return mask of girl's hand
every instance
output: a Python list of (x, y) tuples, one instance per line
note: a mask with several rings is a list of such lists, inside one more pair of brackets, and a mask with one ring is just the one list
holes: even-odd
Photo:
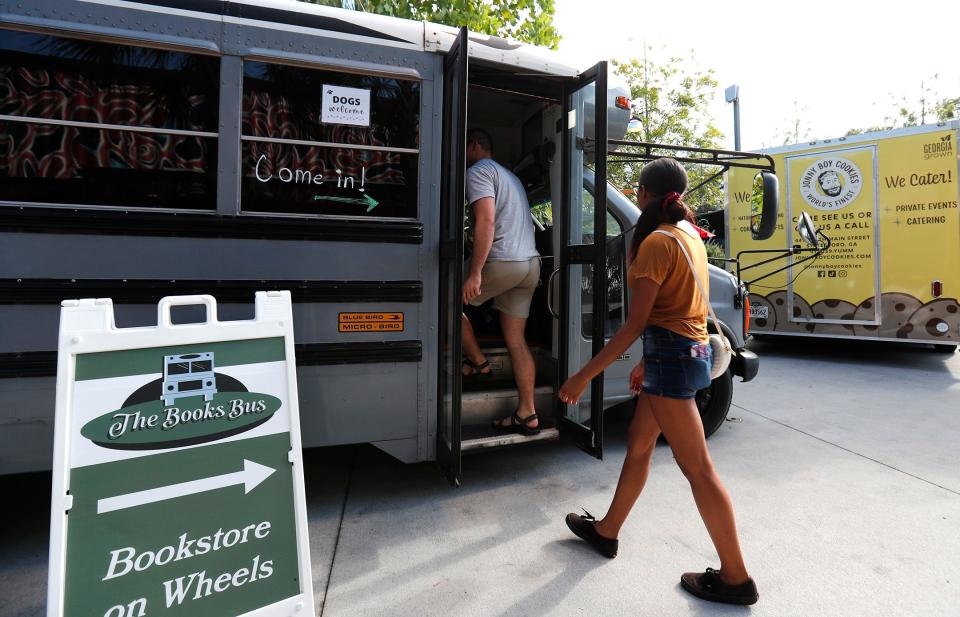
[(631, 372), (629, 380), (630, 390), (635, 394), (640, 394), (642, 390), (643, 379), (645, 370), (644, 360), (642, 359), (634, 368)]
[(583, 379), (578, 372), (565, 381), (560, 390), (558, 395), (561, 401), (568, 404), (577, 404), (590, 381)]

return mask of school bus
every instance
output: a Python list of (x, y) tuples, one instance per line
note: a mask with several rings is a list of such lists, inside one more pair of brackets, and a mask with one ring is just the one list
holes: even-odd
[[(727, 234), (729, 255), (758, 248), (791, 246), (798, 242), (791, 224), (805, 212), (832, 242), (829, 249), (814, 262), (802, 264), (750, 286), (751, 315), (750, 333), (756, 336), (801, 336), (879, 340), (913, 344), (931, 344), (939, 351), (954, 353), (960, 340), (960, 218), (958, 211), (958, 142), (960, 121), (946, 123), (871, 133), (765, 150), (774, 160), (780, 182), (780, 202), (784, 205), (776, 231), (768, 240), (756, 241), (751, 235), (747, 209), (753, 177), (736, 168), (730, 171), (727, 184)], [(760, 266), (748, 278), (759, 278), (767, 267)]]
[[(170, 295), (211, 294), (218, 300), (221, 320), (251, 318), (255, 290), (289, 289), (293, 300), (303, 444), (310, 447), (369, 442), (404, 462), (438, 460), (452, 482), (458, 482), (461, 453), (557, 437), (562, 431), (593, 456), (603, 455), (603, 410), (631, 399), (627, 375), (641, 356), (640, 341), (591, 386), (590, 394), (577, 406), (560, 405), (553, 391), (597, 350), (626, 317), (625, 248), (639, 211), (605, 179), (609, 143), (623, 138), (630, 115), (627, 89), (608, 81), (606, 61), (579, 71), (542, 49), (448, 27), (296, 2), (34, 0), (0, 5), (0, 313), (0, 474), (50, 469), (59, 302), (67, 298), (112, 297), (119, 327), (155, 324), (157, 300)], [(544, 428), (536, 438), (493, 433), (489, 420), (513, 412), (517, 399), (508, 355), (487, 307), (473, 317), (496, 376), (477, 385), (461, 380), (460, 314), (464, 239), (464, 139), (467, 126), (481, 126), (493, 135), (496, 159), (517, 171), (538, 213), (537, 246), (545, 265), (527, 331), (537, 366), (537, 404)], [(708, 434), (722, 424), (730, 404), (733, 374), (749, 381), (758, 373), (758, 358), (744, 348), (744, 293), (733, 275), (711, 269), (711, 300), (737, 353), (731, 369), (697, 397)], [(187, 389), (212, 391), (213, 362), (186, 370)], [(168, 379), (171, 393), (183, 385), (160, 365), (154, 379)], [(178, 320), (198, 320), (195, 307), (182, 307)]]

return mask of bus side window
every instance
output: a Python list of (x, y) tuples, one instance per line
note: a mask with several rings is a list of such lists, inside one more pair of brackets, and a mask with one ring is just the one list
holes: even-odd
[(0, 29), (0, 116), (0, 142), (5, 146), (0, 162), (0, 201), (14, 205), (51, 204), (192, 210), (215, 210), (216, 204), (217, 144), (220, 58), (187, 53)]
[(418, 217), (420, 96), (420, 81), (248, 60), (244, 62), (242, 118), (241, 209), (246, 212), (344, 216), (360, 218), (414, 218)]

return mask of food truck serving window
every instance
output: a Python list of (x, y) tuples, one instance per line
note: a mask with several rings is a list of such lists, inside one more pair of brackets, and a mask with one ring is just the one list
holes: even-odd
[(215, 209), (219, 59), (201, 55), (0, 29), (0, 202), (19, 204), (46, 204), (211, 210)]
[(417, 218), (420, 99), (420, 82), (410, 80), (249, 61), (244, 63), (241, 181), (241, 206), (244, 211), (255, 212), (366, 217)]

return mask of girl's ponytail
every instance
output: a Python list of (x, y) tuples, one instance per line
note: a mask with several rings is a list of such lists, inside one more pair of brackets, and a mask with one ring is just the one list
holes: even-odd
[(682, 201), (682, 196), (687, 187), (687, 178), (686, 171), (675, 159), (661, 158), (646, 164), (641, 171), (639, 184), (656, 197), (645, 206), (635, 229), (629, 252), (630, 262), (634, 259), (641, 243), (660, 225), (666, 223), (675, 224), (684, 219), (694, 224), (695, 220), (693, 213)]

